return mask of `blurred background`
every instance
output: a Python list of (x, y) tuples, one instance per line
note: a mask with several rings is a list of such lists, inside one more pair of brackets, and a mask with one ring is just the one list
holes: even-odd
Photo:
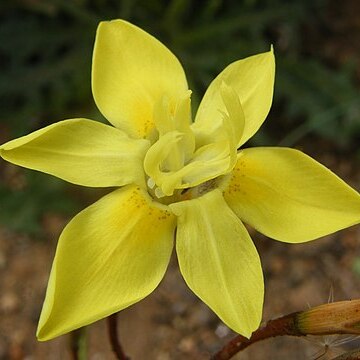
[[(175, 53), (184, 66), (193, 95), (194, 112), (209, 83), (226, 65), (241, 58), (268, 50), (273, 43), (277, 65), (274, 104), (265, 124), (247, 146), (275, 145), (296, 147), (316, 158), (342, 177), (356, 189), (360, 190), (360, 86), (360, 1), (345, 0), (340, 3), (334, 0), (208, 0), (1, 0), (0, 5), (0, 143), (63, 119), (81, 117), (105, 121), (93, 103), (90, 82), (92, 48), (98, 21), (120, 18), (128, 20), (154, 35)], [(95, 189), (83, 189), (45, 175), (25, 170), (0, 161), (0, 359), (69, 359), (67, 336), (45, 344), (36, 343), (34, 334), (58, 235), (70, 217), (104, 193)], [(266, 281), (265, 320), (289, 312), (327, 301), (332, 287), (336, 300), (359, 297), (360, 263), (360, 234), (357, 226), (313, 243), (293, 246), (271, 241), (251, 231), (263, 262)], [(121, 324), (125, 344), (134, 359), (205, 359), (233, 335), (216, 317), (188, 291), (179, 275), (175, 258), (168, 275), (158, 290), (146, 300), (123, 313)], [(282, 339), (258, 345), (243, 354), (240, 359), (263, 359), (270, 352), (277, 359), (313, 359), (325, 352), (325, 342), (331, 341), (330, 348), (321, 359), (330, 358), (340, 350), (334, 339), (314, 339), (313, 343), (298, 340)], [(106, 339), (105, 322), (101, 322), (88, 329), (88, 359), (112, 359)], [(346, 343), (349, 348), (360, 347), (359, 340)]]

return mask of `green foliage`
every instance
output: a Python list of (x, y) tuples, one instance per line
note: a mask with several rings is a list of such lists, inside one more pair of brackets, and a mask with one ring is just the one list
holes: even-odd
[(304, 42), (312, 39), (303, 30), (309, 23), (324, 27), (324, 18), (329, 0), (286, 1), (282, 0), (248, 0), (244, 1), (226, 0), (195, 1), (185, 0), (113, 0), (25, 0), (11, 5), (0, 5), (0, 56), (2, 67), (0, 78), (0, 103), (2, 110), (2, 121), (8, 123), (13, 135), (19, 135), (61, 118), (87, 113), (82, 108), (88, 108), (91, 103), (90, 78), (92, 48), (98, 21), (116, 18), (124, 18), (137, 24), (158, 37), (176, 53), (183, 63), (193, 90), (195, 107), (212, 78), (231, 61), (269, 49), (270, 43), (274, 44), (278, 64), (275, 103), (275, 107), (287, 121), (281, 126), (285, 132), (292, 131), (282, 142), (291, 145), (310, 132), (335, 140), (341, 146), (351, 145), (360, 134), (359, 107), (356, 103), (359, 93), (354, 84), (354, 67), (350, 63), (345, 66), (329, 67), (321, 56), (321, 49), (313, 55), (308, 53)]
[(1, 200), (0, 209), (0, 223), (5, 224), (10, 228), (18, 231), (33, 234), (37, 234), (41, 232), (41, 225), (42, 215), (48, 212), (52, 212), (64, 214), (70, 214), (79, 210), (79, 205), (69, 196), (61, 196), (64, 192), (65, 185), (62, 181), (50, 176), (36, 172), (24, 170), (17, 174), (16, 182), (21, 184), (21, 186), (14, 186), (11, 184), (0, 182), (0, 196)]
[[(90, 95), (89, 78), (91, 59), (89, 50), (93, 44), (89, 37), (89, 32), (93, 34), (94, 28), (89, 28), (66, 26), (66, 21), (59, 18), (27, 11), (9, 11), (2, 21), (0, 29), (0, 56), (3, 64), (0, 80), (0, 105), (2, 109), (2, 121), (7, 122), (13, 135), (21, 135), (40, 126), (42, 122), (49, 123), (55, 118), (64, 116), (71, 107), (77, 107), (83, 101), (88, 101)], [(45, 121), (47, 117), (51, 118)]]
[(353, 269), (354, 273), (360, 277), (360, 257), (359, 257), (355, 258), (355, 259), (353, 263)]
[[(24, 0), (0, 3), (0, 60), (2, 67), (0, 75), (0, 106), (2, 111), (0, 125), (7, 133), (6, 139), (24, 134), (60, 119), (81, 116), (100, 120), (101, 116), (95, 109), (91, 96), (90, 80), (92, 47), (98, 21), (119, 18), (126, 19), (142, 27), (160, 39), (177, 55), (184, 65), (193, 93), (194, 110), (211, 80), (230, 62), (249, 55), (269, 50), (270, 44), (274, 45), (277, 61), (276, 90), (271, 119), (255, 139), (256, 143), (295, 145), (306, 135), (311, 134), (334, 141), (334, 148), (349, 150), (355, 147), (360, 135), (360, 119), (359, 91), (354, 84), (354, 67), (350, 61), (344, 65), (331, 63), (322, 56), (322, 48), (307, 46), (312, 40), (308, 27), (318, 29), (319, 34), (327, 32), (325, 17), (331, 0), (298, 0), (294, 1), (276, 0), (198, 0)], [(0, 220), (19, 228), (21, 223), (33, 223), (25, 228), (31, 229), (42, 212), (56, 208), (66, 198), (44, 185), (53, 182), (47, 178), (40, 181), (32, 181), (29, 177), (27, 187), (21, 192), (8, 192), (3, 185), (0, 190), (2, 208), (10, 213), (21, 205), (21, 210), (16, 219), (8, 219), (2, 214)], [(50, 193), (54, 195), (54, 201), (45, 201)]]
[[(277, 95), (288, 100), (286, 111), (289, 118), (286, 128), (287, 134), (279, 144), (285, 146), (291, 146), (295, 144), (305, 136), (313, 132), (318, 136), (332, 140), (337, 147), (344, 149), (350, 149), (352, 145), (355, 146), (360, 133), (360, 104), (358, 100), (360, 93), (355, 87), (352, 79), (354, 70), (351, 66), (342, 68), (342, 71), (333, 71), (323, 66), (315, 59), (305, 60), (301, 63), (288, 58), (278, 60), (282, 70), (277, 79)], [(303, 122), (299, 126), (295, 121), (299, 118), (304, 118)], [(297, 99), (292, 101), (288, 98), (290, 94)]]

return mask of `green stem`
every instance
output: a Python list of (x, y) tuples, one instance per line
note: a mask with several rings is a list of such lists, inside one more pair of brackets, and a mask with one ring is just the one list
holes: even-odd
[(73, 360), (85, 360), (87, 359), (86, 348), (86, 328), (84, 327), (74, 331), (71, 333), (70, 342), (71, 355)]

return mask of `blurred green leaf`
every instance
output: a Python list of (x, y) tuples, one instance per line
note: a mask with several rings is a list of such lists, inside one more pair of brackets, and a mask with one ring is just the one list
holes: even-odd
[(42, 215), (48, 212), (53, 212), (65, 215), (72, 215), (80, 209), (80, 205), (70, 196), (63, 196), (66, 186), (64, 182), (53, 177), (43, 174), (26, 170), (24, 173), (26, 185), (20, 189), (13, 189), (0, 182), (0, 223), (16, 231), (32, 234), (38, 234), (42, 231), (41, 226)]
[(360, 275), (360, 259), (359, 257), (355, 259), (353, 265), (353, 270), (359, 277)]

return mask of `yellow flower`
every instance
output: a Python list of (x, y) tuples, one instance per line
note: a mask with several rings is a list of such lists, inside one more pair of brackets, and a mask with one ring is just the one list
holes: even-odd
[(170, 51), (146, 32), (124, 21), (102, 22), (98, 29), (93, 57), (92, 84), (94, 98), (100, 110), (114, 127), (84, 119), (75, 119), (59, 122), (0, 146), (1, 157), (13, 163), (60, 177), (75, 184), (97, 187), (120, 187), (81, 212), (66, 226), (60, 238), (39, 323), (37, 337), (41, 340), (48, 340), (121, 310), (141, 300), (155, 289), (163, 277), (171, 256), (176, 228), (176, 250), (182, 275), (190, 288), (233, 330), (248, 338), (261, 322), (264, 288), (259, 256), (242, 222), (248, 223), (264, 234), (277, 240), (295, 243), (312, 240), (360, 222), (360, 195), (329, 170), (299, 151), (286, 148), (254, 148), (237, 151), (260, 127), (267, 115), (272, 102), (275, 66), (272, 51), (232, 63), (210, 84), (192, 123), (190, 109), (190, 93), (182, 66)]

